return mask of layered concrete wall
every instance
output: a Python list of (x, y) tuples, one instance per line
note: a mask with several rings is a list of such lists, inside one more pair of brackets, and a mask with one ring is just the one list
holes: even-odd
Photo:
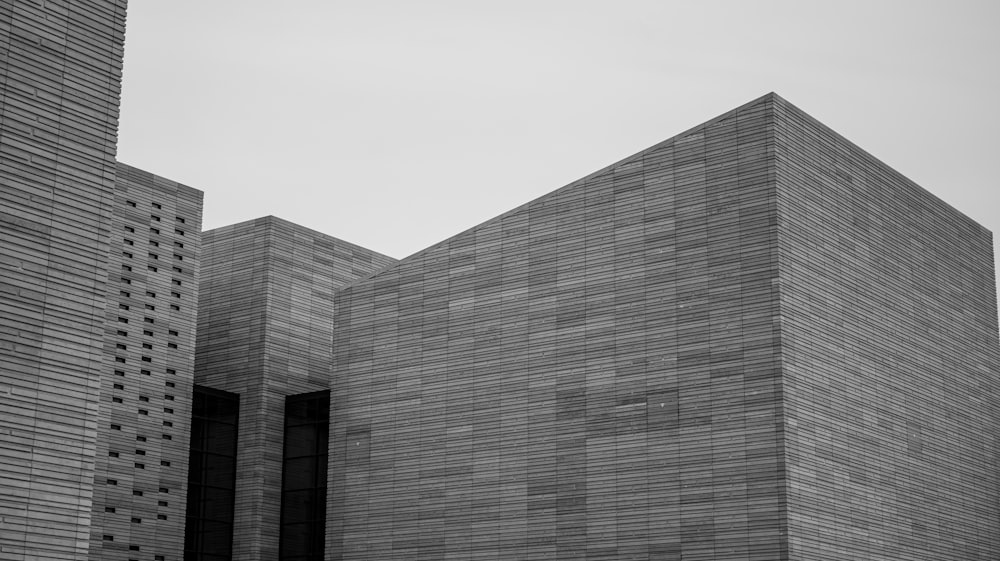
[(788, 461), (789, 535), (791, 559), (814, 560), (904, 559), (909, 560), (952, 559), (983, 560), (1000, 558), (1000, 492), (997, 429), (1000, 425), (1000, 356), (990, 232), (780, 98), (775, 103), (783, 364)]
[(183, 556), (188, 457), (201, 246), (202, 192), (123, 164), (118, 166), (110, 242), (103, 370), (102, 375), (90, 551), (91, 559), (161, 558), (179, 561)]
[(507, 558), (512, 559), (776, 559), (785, 558), (783, 434), (778, 305), (777, 210), (774, 183), (773, 103), (770, 95), (439, 244), (336, 294), (327, 555), (333, 559)]
[(103, 350), (107, 255), (115, 174), (115, 156), (126, 1), (94, 1), (0, 2), (0, 272), (3, 278), (0, 287), (0, 443), (0, 557), (7, 559), (83, 559), (87, 556)]
[(267, 560), (278, 558), (282, 452), (285, 396), (331, 389), (332, 348), (334, 295), (345, 284), (394, 262), (391, 258), (274, 217), (267, 217), (206, 232), (204, 238), (203, 268), (196, 359), (196, 384), (240, 394), (240, 412), (237, 457), (234, 558)]

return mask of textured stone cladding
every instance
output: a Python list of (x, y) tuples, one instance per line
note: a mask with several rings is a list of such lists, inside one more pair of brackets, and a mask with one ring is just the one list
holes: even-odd
[(777, 230), (771, 100), (767, 96), (432, 247), (336, 294), (327, 553), (329, 559), (605, 559), (784, 560), (784, 474), (779, 349)]
[(331, 348), (334, 293), (345, 284), (394, 262), (391, 258), (271, 216), (205, 232), (196, 364), (196, 384), (240, 394), (240, 413), (237, 455), (237, 488), (234, 527), (234, 559), (277, 560), (285, 396), (330, 389)]
[(118, 164), (114, 209), (111, 224), (105, 337), (92, 520), (90, 535), (90, 559), (102, 561), (161, 558), (167, 561), (179, 561), (182, 557), (191, 410), (201, 242), (202, 192), (126, 165)]
[(785, 101), (777, 99), (775, 118), (784, 384), (788, 478), (789, 558), (799, 560), (887, 560), (1000, 560), (1000, 500), (997, 433), (1000, 368), (991, 233)]
[(126, 1), (86, 1), (0, 2), (0, 277), (0, 526), (0, 556), (4, 559), (84, 559), (87, 554), (102, 356), (107, 253), (115, 170), (115, 154)]

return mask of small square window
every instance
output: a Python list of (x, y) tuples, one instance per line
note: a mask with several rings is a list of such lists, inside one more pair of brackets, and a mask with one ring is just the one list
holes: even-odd
[(133, 464), (136, 469), (145, 469), (145, 465), (142, 463), (140, 463), (137, 462)]
[(113, 389), (119, 390), (123, 390), (124, 388), (123, 384), (120, 384), (117, 383), (113, 384)]
[(149, 243), (150, 245), (155, 247), (159, 247), (159, 242), (154, 240), (150, 240)]
[(148, 343), (142, 343), (142, 347), (145, 349), (153, 349), (152, 344)]
[(135, 231), (133, 227), (129, 226), (124, 226), (124, 229), (128, 232), (130, 232), (134, 233)]
[(175, 343), (168, 343), (168, 348), (175, 349), (179, 348), (177, 347), (179, 346)]
[(111, 535), (103, 535), (102, 537), (103, 541), (114, 541), (114, 537)]
[(105, 512), (110, 513), (115, 513), (116, 511), (115, 507), (105, 507)]
[(125, 358), (121, 357), (115, 357), (115, 361), (119, 363), (124, 363), (126, 362)]
[(136, 456), (137, 455), (146, 455), (146, 454), (145, 450), (137, 449), (135, 451)]
[(180, 286), (182, 285), (182, 282), (180, 280), (176, 279), (172, 279), (172, 283), (175, 285)]
[(184, 223), (186, 222), (184, 218), (178, 216), (174, 218), (177, 222)]
[(145, 317), (144, 320), (147, 323), (155, 323), (155, 321), (153, 318)]
[(169, 381), (165, 383), (166, 387), (171, 387), (171, 388), (175, 387), (175, 383)]
[(129, 548), (129, 550), (134, 551), (140, 551), (140, 546), (136, 545), (130, 545)]
[(132, 253), (123, 251), (122, 253), (124, 257), (129, 258), (129, 259), (133, 258), (133, 254)]
[(119, 280), (124, 283), (127, 284), (131, 284), (131, 280), (123, 277)]
[(179, 273), (183, 273), (183, 269), (175, 266), (173, 269), (174, 271)]
[(174, 412), (175, 411), (171, 408), (164, 408), (164, 412), (168, 414), (173, 414)]
[(155, 228), (151, 227), (150, 230), (151, 233), (159, 235), (160, 234), (160, 230), (157, 228)]
[(162, 466), (169, 467), (171, 464), (171, 462), (166, 460), (161, 460), (160, 465)]
[(134, 201), (126, 200), (126, 204), (131, 207), (136, 207), (136, 203)]
[(136, 441), (144, 442), (147, 440), (146, 437), (142, 436), (137, 436), (136, 439)]
[(134, 523), (140, 523), (142, 522), (141, 518), (135, 517), (131, 517), (131, 522)]
[(180, 311), (180, 309), (179, 305), (173, 304), (170, 305), (171, 310), (176, 311)]
[(146, 296), (152, 298), (156, 298), (156, 293), (151, 291), (146, 290)]
[(176, 298), (181, 298), (181, 294), (177, 292), (171, 292), (171, 295)]
[(141, 359), (144, 362), (152, 362), (152, 361), (151, 357), (146, 356), (142, 356)]
[(128, 323), (128, 318), (118, 317), (118, 321), (121, 323)]
[(167, 400), (174, 400), (174, 396), (170, 395), (164, 395), (164, 398)]
[(125, 331), (121, 330), (117, 330), (117, 334), (118, 336), (127, 337), (128, 335), (129, 334)]
[(184, 246), (183, 242), (175, 241), (174, 244), (176, 247), (183, 248)]
[(143, 332), (144, 336), (154, 336), (154, 332), (149, 330), (144, 330)]
[(154, 221), (159, 221), (161, 220), (159, 216), (153, 215), (151, 215), (151, 219)]
[(175, 233), (184, 237), (185, 233), (184, 231), (179, 229), (175, 229)]
[(106, 484), (111, 485), (117, 485), (117, 480), (111, 479), (107, 479), (106, 482)]
[(173, 425), (171, 421), (163, 421), (162, 424), (167, 427), (172, 427)]
[(169, 493), (169, 489), (164, 487), (160, 487), (159, 490), (160, 493)]
[(162, 434), (162, 439), (167, 440), (172, 440), (172, 436), (168, 434)]
[(172, 336), (178, 336), (179, 334), (180, 333), (176, 330), (168, 330), (168, 334)]
[(170, 505), (167, 503), (169, 502), (160, 500), (159, 502), (158, 500), (158, 506), (162, 506), (165, 507)]
[(124, 265), (123, 263), (122, 268), (123, 270), (128, 271), (132, 271), (132, 267), (128, 265)]
[(123, 239), (124, 243), (127, 245), (134, 245), (134, 241), (126, 238), (127, 239)]
[(114, 373), (115, 375), (120, 376), (125, 376), (124, 371), (119, 370), (115, 370)]
[(148, 270), (152, 271), (153, 272), (157, 272), (158, 270), (158, 268), (154, 266), (150, 265), (147, 265)]
[(175, 369), (167, 368), (166, 371), (167, 374), (176, 374), (176, 370)]
[(144, 402), (148, 402), (149, 400), (150, 399), (146, 396), (139, 396), (139, 401)]
[(149, 253), (149, 258), (158, 260), (158, 255), (153, 253)]
[(174, 259), (182, 261), (183, 260), (183, 256), (176, 254), (174, 254)]
[(119, 343), (117, 343), (116, 346), (117, 350), (118, 349), (126, 350), (127, 349), (126, 345)]
[(110, 451), (108, 454), (110, 458), (111, 457), (118, 458), (119, 456), (119, 452), (114, 451)]
[(139, 490), (133, 490), (133, 493), (132, 491), (133, 496), (143, 496), (143, 491)]
[(113, 397), (112, 399), (113, 403), (123, 403), (123, 399), (119, 397)]
[(147, 369), (143, 369), (139, 372), (143, 375), (151, 375), (151, 372)]
[(128, 310), (130, 309), (130, 306), (126, 304), (119, 304), (119, 309)]
[(121, 430), (121, 426), (116, 424), (111, 424), (110, 428), (112, 429), (110, 430)]
[[(167, 515), (163, 514), (157, 514), (157, 519), (160, 520), (166, 520), (168, 519)], [(157, 556), (157, 558), (162, 560), (164, 558), (161, 556)]]
[(138, 412), (139, 415), (147, 416), (148, 415), (148, 411), (143, 409), (139, 409)]
[(160, 209), (163, 207), (158, 203), (153, 202), (152, 204), (153, 208)]

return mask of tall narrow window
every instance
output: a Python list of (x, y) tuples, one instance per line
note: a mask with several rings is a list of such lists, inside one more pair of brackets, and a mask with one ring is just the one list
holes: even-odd
[(228, 561), (232, 559), (233, 523), (234, 518), (236, 457), (239, 410), (239, 395), (195, 385), (193, 395), (189, 473), (184, 552), (184, 561)]
[(325, 523), (326, 510), (330, 391), (318, 392), (287, 397), (285, 404), (285, 419), (279, 559), (283, 561), (322, 561), (324, 557)]

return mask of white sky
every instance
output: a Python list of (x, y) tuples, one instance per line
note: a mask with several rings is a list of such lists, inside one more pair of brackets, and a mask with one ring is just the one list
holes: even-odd
[(993, 231), (1000, 232), (1000, 2), (960, 0), (716, 1), (388, 1), (132, 0), (128, 12), (118, 160), (205, 191), (205, 229), (272, 214), (392, 256), (402, 258), (773, 90)]

